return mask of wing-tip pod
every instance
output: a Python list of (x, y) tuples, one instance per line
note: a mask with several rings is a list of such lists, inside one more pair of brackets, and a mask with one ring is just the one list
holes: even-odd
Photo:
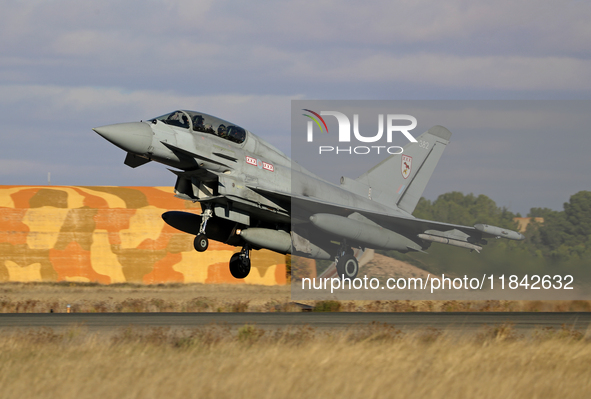
[(525, 239), (524, 235), (518, 232), (507, 229), (502, 228), (485, 224), (475, 224), (474, 228), (479, 231), (486, 234), (497, 237), (501, 237), (513, 240), (517, 240), (520, 241)]

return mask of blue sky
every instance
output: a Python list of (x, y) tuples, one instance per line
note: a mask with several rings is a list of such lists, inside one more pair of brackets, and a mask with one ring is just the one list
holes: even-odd
[[(200, 110), (230, 120), (265, 138), (285, 152), (290, 152), (290, 100), (295, 99), (460, 99), (591, 100), (591, 3), (580, 1), (508, 1), (486, 2), (460, 1), (260, 1), (240, 2), (218, 1), (14, 1), (2, 1), (4, 19), (0, 27), (0, 110), (3, 143), (0, 155), (0, 184), (46, 184), (49, 171), (54, 185), (172, 185), (175, 177), (162, 166), (149, 164), (134, 170), (123, 165), (124, 154), (90, 130), (95, 126), (150, 118), (179, 108)], [(589, 148), (589, 130), (565, 132), (565, 139), (556, 141), (557, 132), (546, 130), (521, 142), (518, 169), (524, 173), (509, 173), (494, 162), (494, 145), (483, 136), (456, 137), (441, 163), (448, 176), (462, 176), (454, 181), (432, 182), (425, 194), (432, 199), (451, 189), (488, 195), (513, 211), (526, 213), (529, 207), (542, 206), (559, 209), (571, 194), (589, 189), (591, 181), (578, 173), (591, 165), (580, 148)], [(453, 161), (468, 151), (486, 167), (486, 173), (467, 173), (466, 163)], [(540, 165), (540, 153), (552, 164), (551, 172)], [(511, 201), (509, 193), (520, 191), (519, 200)]]

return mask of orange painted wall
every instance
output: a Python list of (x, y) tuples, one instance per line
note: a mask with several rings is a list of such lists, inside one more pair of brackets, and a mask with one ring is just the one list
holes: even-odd
[(178, 231), (164, 223), (160, 215), (169, 210), (179, 210), (201, 214), (200, 205), (175, 198), (171, 187), (89, 187), (67, 186), (0, 186), (0, 281), (78, 281), (108, 283), (130, 282), (147, 284), (173, 282), (229, 283), (274, 285), (286, 283), (284, 256), (266, 250), (253, 251), (252, 271), (245, 280), (236, 280), (229, 274), (228, 261), (237, 248), (211, 241), (208, 251), (201, 253), (194, 251), (192, 244), (193, 236)]

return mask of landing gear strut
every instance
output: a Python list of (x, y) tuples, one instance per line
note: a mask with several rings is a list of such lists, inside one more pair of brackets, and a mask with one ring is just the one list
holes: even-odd
[(336, 263), (336, 267), (339, 278), (347, 278), (352, 280), (356, 278), (359, 270), (358, 260), (354, 257), (352, 248), (347, 245), (344, 239), (341, 245), (335, 258)]
[(251, 268), (250, 253), (250, 248), (246, 244), (242, 249), (240, 253), (237, 253), (232, 256), (229, 263), (230, 272), (232, 276), (238, 279), (242, 279), (248, 276)]
[(208, 220), (212, 217), (213, 213), (210, 205), (206, 205), (206, 209), (204, 211), (201, 216), (202, 220), (200, 226), (199, 234), (195, 237), (194, 242), (194, 247), (196, 251), (200, 252), (204, 252), (208, 247), (208, 239), (205, 232), (206, 227)]

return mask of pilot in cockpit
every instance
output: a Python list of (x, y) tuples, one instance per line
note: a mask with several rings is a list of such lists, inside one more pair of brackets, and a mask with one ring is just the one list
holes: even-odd
[(211, 125), (212, 124), (207, 124), (203, 123), (205, 122), (203, 115), (196, 115), (193, 119), (193, 130), (206, 133), (214, 133), (214, 131)]
[(186, 115), (182, 115), (182, 122), (181, 127), (185, 128), (189, 128), (189, 120), (187, 116)]
[(185, 128), (189, 128), (189, 122), (187, 116), (182, 113), (183, 112), (177, 111), (176, 112), (172, 114), (168, 117), (167, 122), (168, 124)]
[(220, 124), (217, 131), (217, 135), (222, 138), (226, 138), (227, 136), (227, 129), (225, 125), (224, 124)]
[(193, 130), (198, 131), (204, 131), (204, 119), (202, 115), (196, 115), (193, 119)]

